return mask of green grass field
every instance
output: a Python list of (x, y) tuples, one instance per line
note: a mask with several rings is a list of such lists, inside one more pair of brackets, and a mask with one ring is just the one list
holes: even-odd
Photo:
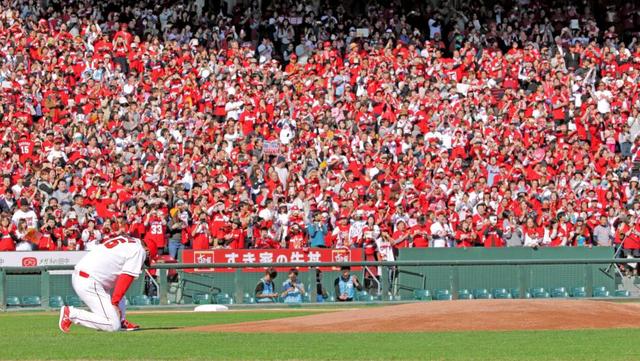
[(57, 313), (6, 313), (0, 315), (0, 360), (104, 360), (108, 359), (181, 360), (640, 360), (640, 352), (637, 341), (640, 337), (640, 329), (610, 330), (554, 331), (414, 333), (324, 334), (272, 334), (258, 333), (250, 334), (181, 332), (180, 327), (271, 319), (303, 315), (314, 312), (267, 311), (261, 312), (191, 313), (160, 313), (132, 314), (129, 318), (147, 329), (135, 332), (102, 333), (74, 326), (69, 334), (62, 334), (57, 327)]

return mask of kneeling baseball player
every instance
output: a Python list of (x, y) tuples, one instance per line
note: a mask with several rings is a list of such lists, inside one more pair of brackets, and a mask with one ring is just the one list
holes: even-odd
[(86, 311), (72, 307), (64, 306), (60, 309), (59, 327), (61, 331), (68, 333), (72, 323), (98, 330), (111, 332), (121, 330), (134, 330), (140, 327), (129, 322), (125, 318), (125, 301), (124, 296), (134, 279), (140, 275), (143, 265), (148, 258), (148, 250), (141, 240), (135, 238), (119, 236), (105, 242), (98, 246), (81, 259), (75, 267), (72, 277), (72, 286), (79, 297), (88, 307), (91, 311)]

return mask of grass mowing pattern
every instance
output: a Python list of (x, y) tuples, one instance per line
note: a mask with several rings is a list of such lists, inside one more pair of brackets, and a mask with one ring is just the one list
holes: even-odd
[(107, 333), (93, 331), (74, 325), (69, 335), (62, 334), (57, 327), (57, 314), (0, 314), (0, 360), (17, 360), (142, 359), (149, 360), (605, 360), (640, 360), (640, 354), (634, 341), (640, 337), (640, 329), (614, 330), (485, 332), (336, 334), (261, 334), (258, 329), (255, 334), (211, 333), (187, 333), (163, 328), (242, 322), (304, 315), (304, 312), (285, 312), (165, 313), (131, 315), (130, 319), (146, 328), (156, 328), (148, 331)]

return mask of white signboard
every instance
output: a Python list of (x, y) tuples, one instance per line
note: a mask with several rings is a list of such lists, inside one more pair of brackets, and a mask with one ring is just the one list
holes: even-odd
[(278, 155), (279, 153), (279, 141), (265, 141), (263, 144), (263, 150), (264, 154), (271, 155)]
[(356, 37), (367, 38), (368, 38), (370, 34), (369, 32), (369, 28), (360, 28), (356, 29)]
[[(26, 252), (15, 251), (11, 252), (0, 252), (0, 267), (32, 267), (41, 266), (64, 265), (76, 265), (82, 257), (88, 252), (84, 251), (55, 251), (49, 252), (45, 251), (37, 252)], [(51, 274), (68, 274), (72, 271), (52, 271)]]

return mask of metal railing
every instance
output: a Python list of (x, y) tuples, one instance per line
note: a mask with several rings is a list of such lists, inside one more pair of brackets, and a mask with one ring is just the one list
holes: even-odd
[[(459, 282), (458, 267), (481, 266), (520, 266), (524, 273), (523, 266), (546, 265), (578, 265), (621, 264), (640, 263), (640, 258), (596, 258), (594, 259), (521, 259), (499, 260), (438, 260), (394, 261), (322, 262), (254, 263), (249, 264), (239, 263), (158, 263), (149, 268), (158, 269), (158, 291), (161, 306), (168, 304), (167, 296), (168, 290), (167, 271), (173, 269), (177, 270), (214, 268), (219, 269), (235, 269), (236, 284), (239, 284), (239, 277), (243, 268), (250, 268), (255, 269), (272, 267), (285, 268), (299, 268), (310, 269), (318, 267), (326, 268), (347, 266), (356, 267), (382, 267), (382, 275), (386, 275), (390, 266), (399, 268), (408, 267), (453, 266), (455, 270), (452, 274), (452, 293), (456, 295)], [(40, 274), (42, 307), (48, 307), (50, 271), (73, 270), (73, 265), (51, 265), (36, 267), (6, 267), (0, 268), (0, 307), (5, 308), (7, 295), (6, 290), (7, 274)], [(307, 272), (305, 281), (309, 285), (316, 285), (315, 272)], [(593, 281), (585, 271), (585, 285), (588, 293), (592, 291)], [(385, 290), (389, 289), (389, 277), (380, 277), (380, 289)], [(310, 287), (310, 301), (314, 302), (316, 295), (316, 287)], [(242, 300), (242, 290), (236, 289), (234, 296), (235, 300)], [(520, 284), (520, 297), (524, 297), (526, 290), (525, 286)]]
[[(427, 288), (426, 287), (426, 276), (424, 273), (408, 271), (406, 270), (398, 270), (398, 274), (406, 274), (410, 276), (417, 277), (421, 280), (421, 289)], [(411, 290), (412, 291), (416, 289), (417, 288), (413, 287), (406, 286), (402, 284), (398, 284), (395, 286), (399, 289)]]

